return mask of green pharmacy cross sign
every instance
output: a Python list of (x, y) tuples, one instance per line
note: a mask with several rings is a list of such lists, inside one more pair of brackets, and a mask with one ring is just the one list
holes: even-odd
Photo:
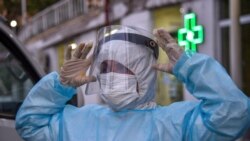
[(199, 25), (197, 25), (197, 19), (195, 13), (189, 13), (184, 16), (184, 28), (178, 30), (178, 44), (181, 46), (185, 46), (185, 51), (190, 50), (194, 52), (198, 51), (197, 50), (197, 44), (199, 44), (203, 43), (204, 39), (204, 33), (203, 26)]

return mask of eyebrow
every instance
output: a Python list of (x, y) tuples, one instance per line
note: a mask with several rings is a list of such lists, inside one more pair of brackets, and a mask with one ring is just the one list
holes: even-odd
[(113, 72), (122, 74), (126, 74), (135, 75), (132, 71), (122, 64), (116, 61), (112, 60), (105, 60), (101, 63), (100, 68), (100, 73), (106, 73)]

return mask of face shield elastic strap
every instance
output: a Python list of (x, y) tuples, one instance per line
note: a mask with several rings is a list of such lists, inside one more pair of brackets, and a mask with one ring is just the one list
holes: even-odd
[[(145, 46), (152, 50), (156, 59), (158, 59), (159, 53), (159, 49), (157, 43), (153, 40), (145, 36), (139, 35), (140, 34), (128, 33), (116, 33), (105, 37), (101, 40), (99, 41), (98, 45), (100, 46), (105, 43), (113, 40), (122, 40), (130, 42), (141, 45)], [(98, 49), (96, 54), (100, 53)]]

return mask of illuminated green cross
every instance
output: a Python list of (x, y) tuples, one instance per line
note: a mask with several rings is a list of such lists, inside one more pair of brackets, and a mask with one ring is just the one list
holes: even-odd
[(204, 33), (203, 26), (199, 25), (196, 25), (197, 20), (196, 17), (195, 13), (190, 13), (184, 16), (184, 28), (178, 30), (178, 44), (181, 46), (185, 46), (185, 51), (190, 50), (196, 52), (197, 50), (197, 44), (203, 43), (204, 39)]

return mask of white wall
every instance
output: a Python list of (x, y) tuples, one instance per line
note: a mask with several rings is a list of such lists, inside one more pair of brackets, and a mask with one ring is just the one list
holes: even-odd
[(96, 38), (96, 35), (97, 31), (93, 30), (91, 31), (90, 31), (86, 33), (84, 33), (80, 35), (74, 39), (77, 44), (79, 44), (83, 42), (86, 43), (91, 41), (95, 42)]
[(53, 47), (49, 48), (44, 51), (44, 56), (45, 54), (49, 56), (50, 62), (50, 71), (59, 71), (58, 68), (58, 61), (57, 50), (56, 49), (58, 48)]
[(144, 29), (151, 32), (153, 29), (153, 23), (151, 15), (151, 12), (146, 10), (146, 11), (139, 12), (137, 13), (133, 13), (122, 19), (121, 22), (122, 25), (127, 25), (136, 27)]

